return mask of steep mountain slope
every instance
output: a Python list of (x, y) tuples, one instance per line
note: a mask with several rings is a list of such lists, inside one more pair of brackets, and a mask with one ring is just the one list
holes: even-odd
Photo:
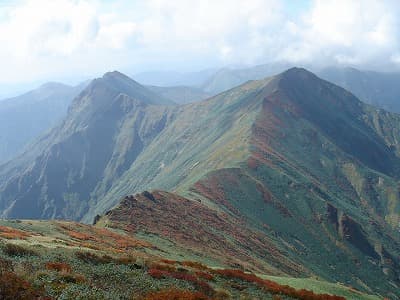
[(400, 87), (398, 83), (400, 82), (400, 73), (389, 73), (359, 70), (352, 68), (328, 68), (318, 73), (321, 77), (345, 88), (350, 91), (360, 99), (365, 102), (389, 111), (400, 112)]
[(68, 108), (73, 98), (79, 94), (85, 87), (86, 83), (74, 87), (65, 85), (60, 83), (48, 83), (43, 85), (39, 88), (17, 97), (0, 101), (0, 163), (9, 159), (17, 153), (22, 151), (25, 146), (35, 138), (42, 134), (64, 118)]
[[(257, 268), (274, 269), (292, 275), (317, 276), (333, 282), (339, 281), (365, 291), (395, 298), (399, 297), (400, 241), (399, 229), (400, 207), (398, 184), (400, 173), (400, 116), (365, 105), (347, 91), (321, 79), (303, 69), (294, 68), (271, 78), (250, 82), (204, 101), (181, 106), (152, 105), (147, 102), (156, 103), (145, 89), (118, 73), (108, 74), (92, 83), (74, 102), (64, 123), (36, 145), (36, 149), (0, 169), (0, 178), (3, 182), (0, 193), (1, 211), (7, 217), (68, 217), (91, 222), (97, 214), (101, 214), (127, 195), (148, 189), (164, 189), (175, 193), (157, 192), (125, 199), (123, 203), (99, 220), (107, 225), (117, 227), (122, 224), (133, 234), (149, 233), (155, 239), (166, 239), (194, 251), (203, 244), (186, 230), (195, 224), (194, 213), (199, 211), (198, 235), (206, 234), (218, 248), (222, 240), (235, 260), (254, 266), (265, 259), (268, 263), (259, 263)], [(255, 240), (243, 245), (244, 237), (252, 234)], [(210, 245), (208, 254), (216, 260), (215, 251)], [(238, 225), (241, 229), (232, 234), (232, 224)], [(214, 216), (216, 212), (222, 214), (224, 221)], [(209, 232), (214, 225), (220, 232)], [(260, 244), (269, 249), (264, 251)]]
[[(346, 91), (321, 80), (310, 73), (294, 68), (280, 76), (277, 90), (265, 95), (262, 112), (258, 117), (252, 132), (252, 154), (244, 167), (217, 171), (195, 184), (195, 192), (216, 200), (232, 211), (238, 210), (253, 222), (258, 222), (259, 226), (265, 224), (270, 232), (281, 237), (290, 255), (304, 261), (311, 271), (330, 279), (344, 281), (357, 285), (364, 284), (382, 291), (395, 290), (389, 284), (399, 285), (399, 200), (398, 196), (399, 160), (399, 116), (381, 112), (364, 105)], [(386, 274), (385, 281), (379, 288), (375, 282), (382, 272)]]
[(88, 200), (92, 192), (101, 183), (101, 188), (107, 188), (135, 159), (142, 149), (164, 128), (172, 114), (167, 112), (166, 106), (152, 105), (152, 103), (164, 103), (165, 100), (118, 72), (106, 73), (102, 78), (94, 80), (74, 101), (69, 109), (67, 118), (57, 127), (37, 142), (30, 150), (1, 168), (0, 175), (3, 181), (0, 199), (3, 216), (30, 218), (67, 218), (79, 219), (86, 210)]
[(207, 173), (216, 169), (238, 166), (240, 162), (245, 161), (250, 154), (251, 128), (259, 111), (263, 96), (263, 88), (270, 80), (252, 82), (202, 102), (194, 103), (176, 108), (176, 116), (137, 158), (136, 162), (132, 164), (118, 181), (104, 194), (98, 194), (92, 199), (88, 213), (83, 220), (89, 223), (96, 214), (100, 214), (113, 205), (117, 204), (120, 198), (135, 191), (156, 188), (170, 190), (178, 190), (185, 194), (189, 187)]

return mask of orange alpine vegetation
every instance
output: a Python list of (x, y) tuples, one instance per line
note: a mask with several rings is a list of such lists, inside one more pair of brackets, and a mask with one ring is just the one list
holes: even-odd
[(25, 239), (31, 236), (32, 236), (32, 234), (25, 231), (20, 230), (10, 227), (4, 226), (0, 226), (0, 236), (1, 238), (12, 239)]
[(6, 272), (0, 274), (0, 299), (9, 299), (32, 300), (50, 300), (51, 298), (45, 296), (44, 288), (37, 288), (33, 287), (30, 283), (24, 280), (12, 272)]
[[(201, 254), (207, 253), (207, 255), (233, 267), (240, 265), (254, 271), (272, 272), (267, 263), (265, 257), (282, 265), (288, 270), (295, 274), (300, 273), (297, 265), (287, 259), (271, 242), (266, 236), (257, 231), (250, 231), (244, 226), (238, 226), (242, 221), (239, 217), (233, 216), (227, 213), (214, 210), (197, 201), (193, 201), (175, 194), (161, 191), (155, 191), (151, 193), (146, 192), (132, 196), (128, 196), (123, 199), (120, 205), (108, 212), (104, 217), (111, 228), (122, 229), (132, 235), (138, 232), (142, 231), (160, 236)], [(248, 249), (253, 249), (254, 255), (249, 255)]]
[(72, 271), (72, 269), (70, 265), (66, 263), (51, 262), (47, 262), (49, 263), (46, 263), (46, 269), (51, 270), (58, 271), (56, 272), (71, 273)]
[(99, 228), (91, 226), (81, 224), (77, 223), (67, 224), (59, 225), (62, 232), (66, 234), (73, 239), (78, 241), (81, 246), (98, 250), (102, 249), (106, 250), (111, 249), (117, 250), (119, 252), (137, 248), (146, 247), (153, 247), (150, 243), (143, 241), (137, 239), (131, 236), (116, 233), (112, 231), (105, 228)]
[(209, 300), (210, 298), (203, 294), (199, 292), (194, 292), (185, 290), (171, 289), (166, 289), (161, 291), (148, 294), (144, 299), (145, 300), (163, 300), (167, 299), (172, 300)]
[(228, 269), (222, 270), (214, 270), (214, 273), (227, 278), (238, 279), (252, 283), (254, 283), (264, 288), (269, 292), (276, 294), (280, 294), (292, 297), (297, 299), (304, 300), (345, 300), (345, 298), (338, 296), (326, 294), (316, 294), (313, 292), (305, 289), (297, 290), (289, 286), (279, 284), (275, 282), (268, 280), (262, 279), (253, 274), (246, 273), (240, 270)]
[(198, 290), (204, 293), (205, 294), (210, 295), (214, 294), (214, 290), (213, 289), (208, 283), (204, 281), (199, 279), (197, 276), (186, 271), (171, 271), (153, 268), (152, 268), (148, 270), (148, 274), (154, 278), (157, 279), (168, 278), (172, 278), (185, 281), (190, 283)]

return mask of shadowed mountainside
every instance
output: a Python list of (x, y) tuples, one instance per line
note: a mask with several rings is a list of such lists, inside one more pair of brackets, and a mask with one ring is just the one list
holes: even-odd
[(68, 107), (75, 96), (76, 96), (86, 87), (87, 83), (83, 83), (74, 87), (58, 83), (47, 83), (37, 89), (17, 97), (0, 101), (0, 163), (7, 161), (20, 152), (31, 142), (39, 136), (49, 130), (65, 117)]
[(347, 89), (363, 101), (367, 103), (384, 109), (390, 111), (400, 113), (400, 88), (399, 84), (400, 78), (400, 73), (396, 72), (389, 73), (359, 70), (352, 68), (328, 68), (318, 73), (321, 77)]

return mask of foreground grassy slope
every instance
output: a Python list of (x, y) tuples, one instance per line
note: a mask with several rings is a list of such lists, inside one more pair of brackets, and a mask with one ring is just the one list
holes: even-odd
[[(343, 286), (334, 287), (322, 281), (313, 280), (313, 285), (308, 287), (308, 291), (289, 287), (299, 285), (296, 281), (292, 283), (290, 278), (274, 277), (267, 279), (237, 270), (225, 269), (223, 264), (217, 268), (194, 261), (165, 259), (166, 252), (161, 243), (153, 244), (132, 235), (131, 231), (108, 229), (99, 225), (95, 227), (72, 222), (52, 221), (0, 221), (0, 298), (5, 299), (171, 299), (235, 299), (343, 299), (340, 295), (353, 299), (376, 299)], [(289, 281), (283, 285), (276, 282)], [(176, 248), (175, 255), (180, 252)], [(307, 282), (307, 278), (300, 281)], [(312, 293), (312, 289), (319, 292)]]
[[(270, 274), (284, 272), (286, 277), (275, 277), (282, 282), (286, 279), (292, 286), (312, 288), (321, 291), (340, 291), (343, 286), (350, 285), (364, 292), (375, 293), (397, 299), (395, 286), (386, 280), (391, 277), (383, 275), (381, 269), (375, 265), (374, 258), (359, 252), (352, 244), (352, 240), (336, 238), (336, 246), (332, 241), (334, 234), (326, 237), (327, 233), (317, 228), (313, 229), (308, 226), (325, 227), (323, 218), (328, 217), (326, 212), (319, 222), (298, 221), (296, 215), (281, 204), (270, 202), (265, 204), (278, 208), (269, 214), (263, 200), (256, 205), (260, 214), (255, 216), (253, 209), (253, 222), (246, 220), (248, 204), (242, 203), (240, 207), (233, 200), (237, 198), (231, 196), (223, 198), (221, 182), (214, 181), (215, 185), (220, 186), (220, 194), (213, 197), (209, 194), (207, 196), (220, 202), (221, 207), (226, 207), (228, 211), (222, 211), (217, 208), (210, 208), (207, 202), (186, 199), (169, 193), (159, 191), (126, 197), (118, 206), (97, 220), (97, 225), (120, 230), (124, 229), (133, 236), (146, 232), (152, 234), (152, 240), (140, 235), (147, 241), (157, 241), (166, 238), (174, 244), (189, 250), (191, 257), (198, 256), (203, 263), (221, 265)], [(224, 176), (218, 173), (220, 180), (234, 180), (232, 192), (243, 196), (243, 183), (233, 176), (232, 170)], [(269, 222), (256, 229), (258, 218), (264, 215)], [(240, 200), (249, 202), (257, 201), (256, 197), (246, 196)], [(325, 278), (334, 283), (321, 284), (316, 278)], [(208, 187), (211, 194), (216, 190), (210, 181)], [(358, 292), (354, 291), (349, 294), (340, 294), (347, 297)], [(290, 281), (293, 276), (305, 278)], [(211, 259), (215, 262), (204, 260), (204, 256)], [(288, 234), (288, 228), (295, 228)], [(251, 192), (253, 187), (246, 185)], [(252, 250), (243, 252), (243, 248)], [(315, 279), (305, 279), (311, 276)], [(350, 239), (353, 232), (349, 232)], [(376, 278), (383, 278), (382, 282)], [(237, 225), (232, 228), (232, 223)]]

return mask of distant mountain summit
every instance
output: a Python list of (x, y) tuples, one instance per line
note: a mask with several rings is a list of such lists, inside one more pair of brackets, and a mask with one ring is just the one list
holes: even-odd
[(125, 94), (130, 97), (141, 101), (150, 104), (173, 104), (171, 101), (151, 91), (127, 76), (117, 71), (105, 73), (103, 77), (98, 79), (94, 80), (93, 84), (107, 85), (108, 89), (114, 90), (119, 93)]
[(282, 72), (291, 66), (287, 64), (283, 64), (278, 63), (274, 64), (268, 64), (258, 65), (250, 67), (244, 68), (223, 68), (217, 71), (201, 84), (201, 88), (206, 92), (212, 94), (216, 94), (227, 90), (242, 84), (250, 80), (259, 80)]
[(86, 85), (86, 82), (74, 87), (55, 82), (49, 82), (41, 86), (37, 89), (24, 94), (20, 96), (0, 101), (0, 163), (7, 161), (17, 154), (21, 152), (26, 146), (40, 135), (43, 134), (54, 126), (65, 117), (68, 108), (73, 98), (79, 94)]
[[(128, 167), (144, 147), (162, 128), (167, 119), (166, 106), (153, 105), (153, 103), (164, 103), (163, 99), (119, 72), (111, 72), (98, 79), (93, 80), (73, 101), (63, 122), (34, 144), (31, 149), (3, 167), (7, 182), (0, 196), (5, 216), (18, 218), (22, 212), (24, 218), (61, 218), (76, 219), (86, 212), (91, 193), (102, 183), (109, 185)], [(21, 185), (19, 181), (22, 173), (30, 179)], [(17, 194), (18, 202), (14, 198)]]
[(349, 68), (329, 68), (322, 70), (319, 74), (322, 78), (326, 79), (347, 89), (353, 93), (362, 100), (367, 103), (384, 109), (390, 111), (400, 113), (400, 72), (380, 72), (357, 70), (359, 69)]
[[(365, 103), (393, 112), (400, 113), (400, 88), (398, 83), (400, 79), (400, 72), (380, 72), (361, 70), (350, 67), (330, 67), (315, 71), (317, 75), (348, 90)], [(250, 80), (258, 80), (282, 72), (291, 66), (287, 64), (266, 64), (243, 68), (224, 68), (216, 71), (202, 82), (197, 84), (205, 92), (212, 95), (222, 92), (244, 83)]]
[[(209, 254), (221, 260), (215, 249), (222, 238), (233, 257), (247, 263), (254, 269), (263, 259), (269, 262), (258, 268), (280, 270), (286, 274), (322, 277), (328, 281), (343, 282), (359, 289), (398, 298), (400, 259), (400, 197), (397, 189), (400, 176), (400, 116), (364, 104), (349, 92), (316, 76), (303, 68), (293, 68), (275, 76), (243, 84), (204, 101), (185, 105), (167, 105), (145, 88), (121, 74), (113, 72), (93, 81), (74, 101), (65, 120), (23, 155), (0, 168), (0, 209), (4, 218), (67, 218), (92, 222), (95, 216), (111, 211), (95, 219), (134, 234), (150, 232), (155, 240), (165, 238), (194, 251), (210, 242)], [(195, 230), (207, 231), (208, 241), (195, 241), (195, 237), (189, 237), (192, 224), (198, 224)], [(131, 194), (154, 189), (159, 191), (126, 197)], [(209, 232), (207, 228), (224, 228), (224, 232)], [(233, 223), (240, 227), (240, 231), (228, 230)], [(221, 214), (228, 216), (221, 220)]]

